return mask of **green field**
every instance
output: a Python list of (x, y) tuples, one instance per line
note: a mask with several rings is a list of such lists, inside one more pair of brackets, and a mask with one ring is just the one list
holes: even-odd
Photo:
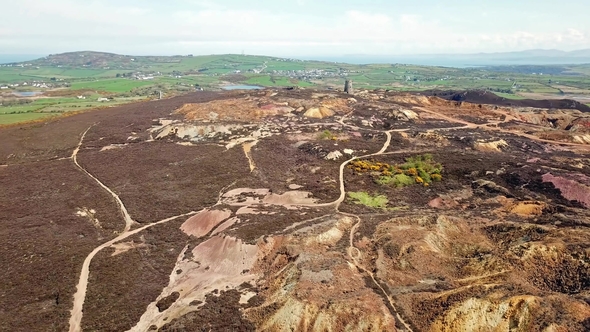
[(20, 114), (0, 114), (0, 125), (5, 125), (38, 120), (50, 117), (57, 114), (45, 113), (24, 113)]
[(278, 87), (297, 86), (308, 87), (314, 85), (308, 82), (290, 79), (286, 77), (280, 77), (274, 76), (263, 75), (251, 77), (244, 82), (245, 84), (264, 86), (270, 87), (274, 86)]
[(36, 120), (71, 112), (103, 107), (118, 105), (126, 103), (133, 102), (146, 99), (142, 97), (135, 97), (119, 98), (106, 102), (98, 102), (97, 100), (100, 95), (91, 95), (88, 99), (82, 100), (75, 98), (49, 98), (37, 99), (28, 104), (9, 106), (0, 106), (0, 125), (3, 125)]
[[(534, 75), (527, 66), (504, 68), (454, 68), (393, 64), (358, 65), (341, 63), (284, 59), (264, 56), (238, 55), (184, 56), (141, 56), (137, 57), (93, 52), (78, 52), (55, 55), (13, 66), (0, 66), (0, 103), (0, 124), (12, 123), (43, 118), (57, 114), (155, 97), (161, 92), (168, 96), (195, 91), (196, 87), (212, 90), (217, 90), (230, 82), (234, 84), (246, 84), (271, 87), (342, 87), (345, 79), (352, 79), (356, 89), (385, 89), (405, 91), (483, 89), (492, 91), (501, 97), (509, 99), (523, 99), (518, 93), (534, 93), (542, 95), (563, 95), (563, 88), (590, 94), (590, 65), (562, 66), (537, 66), (536, 71), (555, 75)], [(40, 91), (32, 84), (48, 84), (48, 90), (66, 91), (57, 97), (36, 99), (30, 103), (15, 105), (13, 91)], [(115, 98), (107, 103), (96, 102), (99, 97)], [(87, 96), (84, 101), (75, 97), (80, 94)], [(154, 76), (149, 80), (141, 79), (147, 76)]]
[(113, 79), (90, 81), (75, 82), (71, 84), (71, 89), (76, 90), (91, 90), (111, 92), (116, 93), (120, 93), (128, 91), (138, 87), (154, 85), (154, 83), (149, 80), (139, 81), (140, 80), (120, 79)]
[(499, 96), (508, 99), (519, 100), (526, 99), (523, 97), (518, 95), (505, 93), (498, 92), (494, 92), (495, 94)]

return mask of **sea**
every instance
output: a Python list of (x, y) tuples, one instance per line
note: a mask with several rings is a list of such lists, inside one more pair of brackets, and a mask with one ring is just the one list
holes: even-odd
[(12, 63), (19, 62), (28, 61), (38, 59), (43, 57), (47, 55), (37, 54), (0, 54), (0, 64)]
[(496, 58), (492, 57), (483, 57), (459, 54), (460, 55), (397, 55), (389, 56), (355, 55), (333, 56), (297, 57), (302, 60), (312, 60), (362, 65), (365, 64), (402, 64), (426, 66), (448, 67), (459, 68), (469, 68), (493, 66), (541, 65), (550, 65), (581, 64), (590, 63), (590, 58), (586, 57), (572, 58), (548, 57), (534, 57), (512, 58), (500, 57)]

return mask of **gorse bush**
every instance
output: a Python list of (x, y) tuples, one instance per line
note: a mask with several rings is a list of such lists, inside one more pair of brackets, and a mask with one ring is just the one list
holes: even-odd
[[(442, 170), (442, 166), (440, 163), (436, 163), (433, 159), (432, 154), (423, 154), (425, 155), (420, 155), (412, 157), (407, 158), (404, 164), (399, 165), (399, 169), (406, 170), (414, 169), (420, 171), (424, 174), (440, 174)], [(418, 175), (422, 176), (419, 172)]]
[(437, 182), (442, 180), (441, 172), (443, 168), (440, 163), (435, 162), (431, 154), (424, 154), (407, 158), (403, 164), (395, 165), (390, 165), (386, 163), (374, 162), (366, 160), (358, 160), (352, 161), (348, 167), (357, 173), (365, 173), (369, 172), (376, 176), (375, 182), (382, 185), (392, 185), (396, 187), (402, 187), (416, 184), (420, 184), (424, 186), (428, 186), (433, 182)]
[(436, 182), (438, 182), (442, 180), (442, 175), (438, 174), (437, 174), (436, 173), (431, 175), (431, 179)]

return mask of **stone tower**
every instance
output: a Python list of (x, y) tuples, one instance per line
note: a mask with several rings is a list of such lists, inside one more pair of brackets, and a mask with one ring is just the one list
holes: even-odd
[(344, 91), (344, 92), (349, 94), (353, 94), (352, 80), (347, 79), (345, 82)]

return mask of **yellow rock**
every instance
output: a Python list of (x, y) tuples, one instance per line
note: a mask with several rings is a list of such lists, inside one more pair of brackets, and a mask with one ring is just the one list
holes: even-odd
[(306, 117), (313, 118), (317, 118), (321, 119), (327, 117), (332, 116), (336, 113), (331, 109), (326, 107), (321, 106), (319, 107), (311, 108), (304, 113), (305, 118)]

